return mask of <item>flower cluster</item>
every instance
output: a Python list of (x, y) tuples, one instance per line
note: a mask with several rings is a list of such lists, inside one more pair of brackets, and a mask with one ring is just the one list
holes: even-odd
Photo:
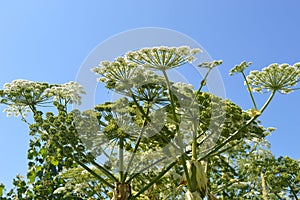
[(292, 88), (300, 81), (300, 63), (297, 63), (293, 65), (285, 64), (280, 64), (274, 63), (264, 68), (260, 71), (255, 70), (250, 72), (250, 73), (247, 77), (247, 81), (251, 86), (253, 90), (253, 91), (258, 92), (279, 91), (280, 93), (287, 94), (293, 91), (296, 88)]
[[(105, 82), (107, 88), (126, 94), (130, 91), (132, 93), (136, 94), (144, 95), (144, 98), (151, 96), (155, 93), (155, 94), (161, 92), (161, 87), (165, 86), (165, 80), (160, 76), (154, 72), (146, 69), (130, 61), (128, 61), (124, 58), (120, 57), (115, 60), (116, 61), (111, 62), (107, 61), (100, 62), (100, 67), (93, 68), (93, 72), (100, 75), (99, 82)], [(158, 86), (162, 86), (158, 88)]]
[(0, 95), (2, 98), (1, 103), (9, 104), (14, 103), (18, 105), (30, 105), (37, 104), (43, 101), (44, 101), (44, 97), (41, 95), (44, 91), (49, 85), (46, 83), (35, 82), (27, 80), (20, 79), (12, 81), (12, 83), (6, 83), (4, 86), (4, 90), (1, 90)]
[(252, 64), (252, 62), (248, 62), (248, 63), (245, 61), (244, 61), (238, 65), (234, 66), (230, 71), (229, 75), (232, 75), (236, 73), (241, 73), (248, 67)]
[(30, 111), (31, 111), (29, 107), (30, 106), (16, 105), (9, 105), (8, 107), (3, 110), (3, 112), (6, 112), (7, 117), (9, 117), (13, 116), (18, 117), (20, 115), (25, 118)]
[(48, 88), (46, 89), (44, 93), (45, 97), (49, 98), (51, 97), (55, 98), (52, 100), (57, 101), (63, 99), (69, 103), (73, 104), (74, 103), (80, 105), (81, 103), (81, 94), (85, 94), (85, 93), (82, 86), (79, 84), (75, 82), (71, 81), (71, 82), (63, 84), (57, 85), (52, 85)]
[(100, 63), (99, 67), (94, 67), (92, 70), (93, 72), (102, 76), (99, 80), (99, 81), (104, 82), (106, 83), (106, 87), (110, 89), (111, 89), (115, 88), (117, 83), (122, 83), (123, 88), (130, 88), (131, 86), (130, 82), (134, 75), (137, 65), (134, 63), (126, 61), (124, 58), (120, 57), (115, 60), (115, 61), (111, 62), (107, 61), (104, 61)]
[(4, 109), (8, 116), (17, 116), (22, 115), (24, 118), (30, 110), (35, 110), (35, 107), (40, 105), (41, 106), (46, 103), (50, 98), (54, 97), (54, 102), (62, 98), (66, 100), (66, 102), (70, 103), (74, 103), (81, 104), (81, 94), (84, 94), (83, 87), (77, 83), (71, 82), (65, 84), (59, 85), (50, 85), (47, 83), (35, 82), (27, 80), (18, 79), (4, 85), (4, 89), (0, 91), (0, 103), (8, 105), (8, 107)]
[(198, 65), (200, 67), (211, 69), (218, 66), (222, 64), (224, 62), (221, 60), (215, 60), (211, 62), (204, 62)]
[(21, 115), (22, 117), (26, 117), (27, 113), (32, 109), (34, 105), (38, 105), (45, 101), (45, 97), (42, 94), (47, 87), (50, 86), (46, 83), (42, 83), (30, 81), (29, 80), (17, 79), (19, 80), (15, 80), (10, 83), (6, 83), (3, 90), (0, 90), (0, 95), (1, 101), (0, 103), (8, 105), (9, 106), (2, 111), (7, 112), (7, 116), (17, 116)]
[(162, 71), (164, 71), (168, 69), (180, 66), (193, 61), (195, 59), (194, 55), (199, 52), (201, 51), (201, 50), (197, 48), (193, 49), (187, 46), (176, 47), (172, 47), (160, 46), (162, 47), (144, 48), (137, 51), (129, 52), (126, 54), (126, 58), (131, 61), (147, 68), (150, 68)]
[(171, 89), (172, 89), (173, 94), (175, 95), (178, 100), (181, 107), (184, 108), (188, 108), (192, 107), (192, 104), (196, 103), (195, 100), (194, 88), (193, 85), (181, 82), (176, 82), (178, 83), (173, 84)]

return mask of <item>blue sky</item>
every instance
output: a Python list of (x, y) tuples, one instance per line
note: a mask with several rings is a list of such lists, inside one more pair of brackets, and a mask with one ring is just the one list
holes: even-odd
[[(0, 1), (0, 85), (13, 80), (22, 78), (37, 81), (44, 81), (52, 83), (62, 83), (75, 80), (78, 69), (93, 48), (111, 36), (131, 29), (147, 27), (157, 27), (166, 28), (178, 31), (191, 37), (203, 46), (213, 59), (223, 59), (224, 63), (219, 69), (221, 73), (225, 86), (227, 98), (240, 105), (245, 109), (250, 108), (251, 102), (243, 85), (243, 81), (239, 76), (229, 77), (228, 72), (233, 66), (244, 60), (253, 62), (252, 69), (260, 69), (274, 62), (293, 64), (300, 61), (300, 19), (299, 12), (300, 2), (296, 0), (283, 1), (277, 0), (267, 1), (255, 0), (251, 1), (230, 0), (226, 1), (218, 0), (202, 1), (196, 0), (180, 1), (160, 0), (144, 1), (129, 0), (125, 1), (61, 1), (57, 0), (49, 1)], [(275, 155), (287, 155), (296, 159), (300, 158), (300, 151), (299, 144), (300, 138), (298, 125), (300, 124), (299, 109), (300, 91), (287, 95), (278, 95), (261, 118), (263, 126), (277, 127), (277, 131), (268, 137)], [(10, 185), (12, 179), (17, 173), (25, 175), (27, 166), (26, 156), (29, 138), (27, 126), (16, 118), (6, 118), (5, 113), (0, 113), (0, 182)], [(258, 99), (262, 100), (268, 96), (260, 95)]]

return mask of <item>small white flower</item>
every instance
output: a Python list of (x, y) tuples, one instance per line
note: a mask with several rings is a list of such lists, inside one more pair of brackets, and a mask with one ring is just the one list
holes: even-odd
[(60, 187), (56, 189), (53, 193), (54, 194), (59, 194), (64, 192), (65, 190), (66, 192), (66, 188), (64, 187)]
[(191, 49), (191, 48), (187, 46), (175, 47), (167, 47), (163, 46), (161, 47), (144, 48), (137, 51), (127, 53), (126, 55), (126, 59), (135, 63), (143, 66), (147, 68), (150, 68), (164, 71), (168, 69), (180, 66), (190, 62), (194, 60), (194, 55), (202, 50), (198, 49)]
[(59, 85), (54, 85), (49, 88), (45, 90), (44, 95), (49, 98), (52, 97), (54, 101), (57, 101), (61, 99), (64, 99), (70, 103), (74, 103), (79, 104), (81, 103), (81, 94), (85, 94), (85, 93), (82, 86), (79, 84), (75, 82), (71, 81), (71, 82)]
[(293, 86), (295, 86), (300, 80), (300, 65), (297, 63), (292, 66), (284, 63), (285, 64), (280, 64), (274, 63), (264, 68), (260, 71), (255, 70), (250, 72), (250, 75), (247, 76), (247, 80), (253, 89), (254, 92), (259, 92), (278, 91), (283, 94), (287, 94), (293, 91), (294, 90)]

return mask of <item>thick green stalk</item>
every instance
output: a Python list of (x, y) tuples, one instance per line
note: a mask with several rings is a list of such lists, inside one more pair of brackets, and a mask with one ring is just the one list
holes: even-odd
[(124, 173), (124, 138), (122, 135), (119, 140), (119, 171), (120, 175), (119, 179), (121, 183), (122, 182)]
[[(197, 130), (197, 124), (195, 121), (193, 124), (194, 131), (193, 129), (193, 134), (192, 151), (192, 160), (197, 160), (197, 136), (196, 138)], [(191, 182), (190, 186), (191, 192), (195, 192), (197, 188), (196, 185), (197, 187), (197, 180), (196, 171), (196, 167), (192, 162), (191, 164)]]
[(184, 156), (185, 155), (181, 155), (180, 159), (181, 157), (182, 164), (184, 171), (185, 176), (187, 181), (188, 187), (189, 190), (192, 191), (192, 187), (193, 187), (191, 180), (189, 176), (188, 169), (186, 164), (186, 160)]
[(198, 122), (194, 122), (193, 126), (194, 126), (193, 136), (192, 149), (192, 159), (196, 160), (197, 158), (197, 129), (198, 131), (197, 126), (198, 128), (197, 123)]

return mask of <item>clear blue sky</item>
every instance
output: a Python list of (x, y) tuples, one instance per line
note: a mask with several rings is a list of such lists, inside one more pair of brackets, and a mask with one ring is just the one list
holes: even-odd
[[(233, 0), (223, 1), (211, 0), (201, 1), (197, 0), (177, 1), (165, 0), (139, 1), (135, 0), (121, 1), (61, 1), (57, 0), (47, 1), (13, 1), (0, 1), (0, 85), (19, 78), (56, 83), (64, 83), (75, 79), (79, 67), (92, 49), (107, 38), (120, 32), (136, 28), (149, 27), (159, 27), (172, 29), (183, 33), (193, 38), (204, 47), (213, 59), (223, 59), (224, 63), (220, 68), (225, 86), (227, 97), (247, 110), (251, 102), (247, 95), (240, 77), (229, 77), (228, 72), (230, 68), (244, 60), (253, 61), (253, 69), (260, 69), (273, 62), (293, 64), (300, 61), (300, 17), (299, 12), (300, 2), (296, 0), (283, 1), (279, 0), (265, 1), (257, 0), (249, 1)], [(276, 132), (268, 138), (272, 145), (272, 150), (276, 156), (287, 155), (296, 159), (300, 158), (300, 150), (299, 143), (300, 139), (299, 130), (300, 119), (299, 112), (300, 91), (286, 96), (278, 94), (261, 119), (265, 127), (271, 126), (277, 128)], [(29, 138), (27, 128), (18, 118), (6, 118), (5, 113), (0, 113), (0, 182), (10, 185), (12, 179), (17, 173), (26, 175), (27, 162), (26, 157)]]

